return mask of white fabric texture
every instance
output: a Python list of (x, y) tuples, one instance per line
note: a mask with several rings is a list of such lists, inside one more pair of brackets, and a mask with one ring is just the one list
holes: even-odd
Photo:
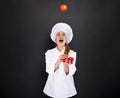
[(46, 65), (46, 72), (48, 73), (48, 77), (44, 88), (43, 92), (47, 95), (54, 98), (65, 98), (73, 96), (77, 94), (76, 88), (75, 88), (73, 76), (76, 71), (76, 65), (75, 67), (76, 59), (76, 52), (75, 52), (72, 50), (70, 50), (69, 55), (69, 57), (73, 57), (74, 59), (73, 64), (70, 64), (69, 67), (69, 73), (67, 76), (64, 70), (64, 66), (63, 63), (60, 63), (59, 69), (54, 72), (54, 65), (57, 60), (58, 60), (59, 56), (60, 55), (64, 53), (65, 48), (60, 52), (56, 49), (58, 48), (54, 48), (50, 50), (49, 50), (45, 53)]
[(73, 37), (73, 32), (71, 27), (69, 27), (71, 26), (65, 23), (61, 23), (63, 22), (59, 23), (58, 23), (53, 26), (51, 32), (50, 36), (52, 40), (56, 43), (55, 38), (56, 38), (56, 34), (61, 31), (63, 31), (66, 35), (67, 39), (67, 43), (70, 43)]

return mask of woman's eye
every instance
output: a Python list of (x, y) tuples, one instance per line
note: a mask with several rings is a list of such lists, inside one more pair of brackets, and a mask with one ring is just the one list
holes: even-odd
[(57, 36), (60, 36), (60, 34), (57, 34)]
[(65, 36), (65, 34), (62, 35)]

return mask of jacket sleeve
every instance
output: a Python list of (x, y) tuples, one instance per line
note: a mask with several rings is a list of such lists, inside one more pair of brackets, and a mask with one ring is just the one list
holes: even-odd
[(55, 71), (54, 73), (54, 66), (55, 62), (53, 54), (49, 49), (45, 54), (45, 58), (46, 68), (46, 72), (49, 74), (54, 75)]
[(73, 64), (70, 64), (69, 67), (69, 74), (66, 76), (73, 75), (74, 75), (74, 74), (76, 71), (76, 65), (75, 67), (76, 61), (76, 57), (77, 53), (76, 52), (72, 52), (70, 56), (74, 58)]

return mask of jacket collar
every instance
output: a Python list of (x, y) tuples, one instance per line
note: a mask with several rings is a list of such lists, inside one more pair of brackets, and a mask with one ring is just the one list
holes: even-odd
[(55, 49), (58, 53), (63, 54), (64, 54), (65, 48), (65, 46), (60, 52), (57, 48), (56, 46)]

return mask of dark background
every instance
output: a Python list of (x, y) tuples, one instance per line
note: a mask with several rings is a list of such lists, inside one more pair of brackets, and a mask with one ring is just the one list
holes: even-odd
[[(119, 0), (8, 0), (0, 1), (1, 15), (1, 27), (0, 31), (1, 43), (1, 56), (2, 58), (0, 64), (0, 87), (1, 97), (6, 97), (7, 98), (15, 96), (17, 98), (42, 98), (46, 96), (42, 93), (47, 78), (47, 74), (45, 71), (45, 63), (44, 54), (47, 50), (55, 47), (55, 44), (51, 41), (50, 36), (51, 29), (54, 24), (58, 22), (65, 22), (69, 24), (72, 28), (74, 33), (74, 37), (70, 45), (71, 49), (77, 52), (77, 61), (76, 63), (77, 71), (74, 76), (76, 88), (78, 93), (76, 98), (116, 98), (116, 96), (120, 96), (120, 50), (120, 23), (119, 4), (120, 6)], [(63, 3), (68, 4), (69, 8), (68, 12), (62, 14), (59, 10), (59, 5)]]

